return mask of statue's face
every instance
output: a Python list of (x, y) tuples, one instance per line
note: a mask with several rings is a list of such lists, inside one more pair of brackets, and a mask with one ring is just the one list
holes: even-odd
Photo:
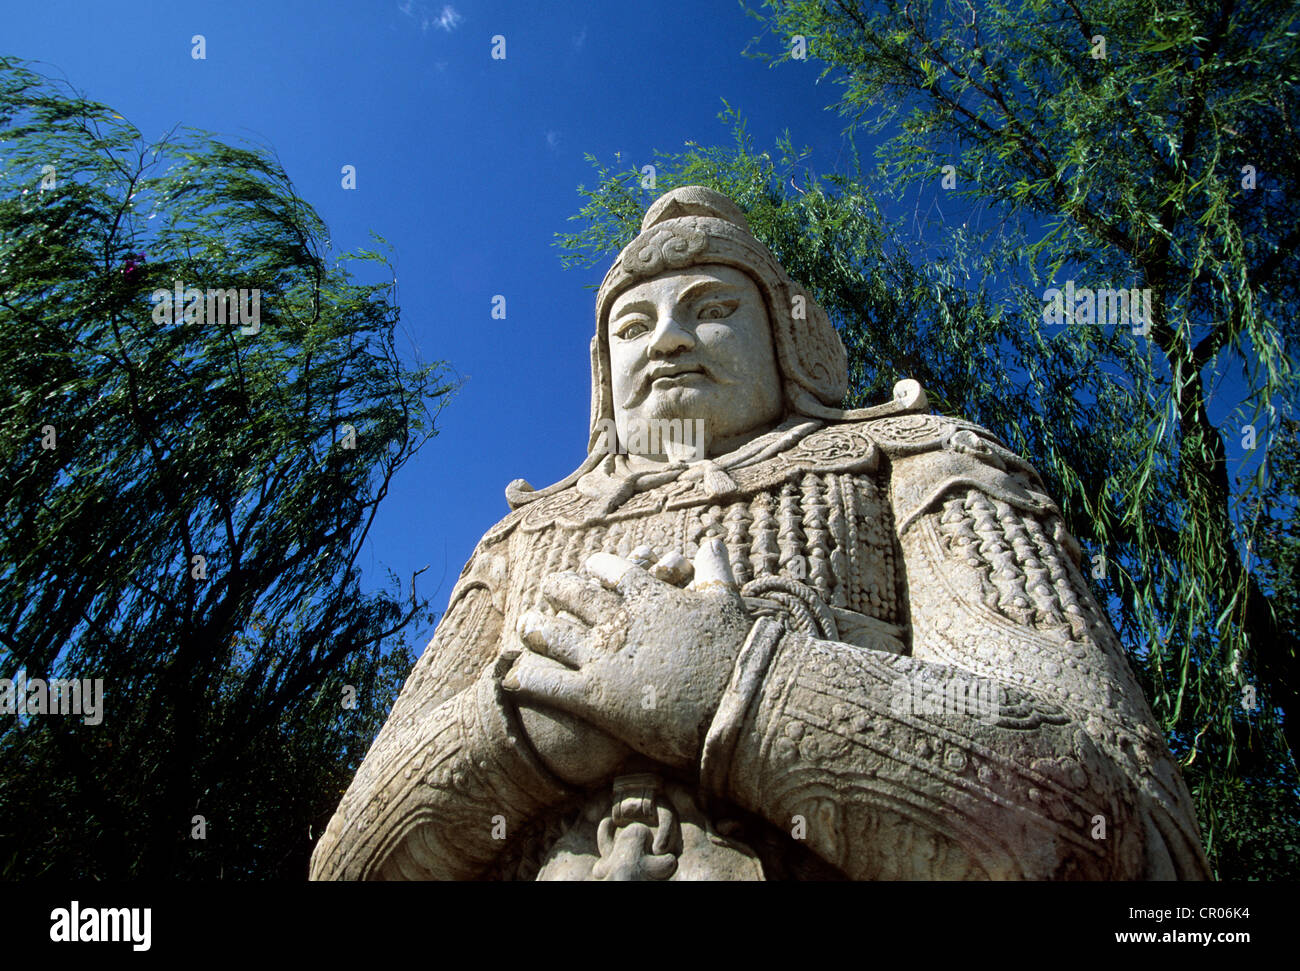
[(708, 453), (715, 454), (747, 433), (765, 430), (783, 416), (781, 385), (767, 309), (760, 290), (747, 274), (723, 265), (701, 265), (662, 273), (622, 292), (611, 305), (608, 328), (615, 425), (621, 441), (627, 443), (629, 423), (635, 419), (703, 419)]

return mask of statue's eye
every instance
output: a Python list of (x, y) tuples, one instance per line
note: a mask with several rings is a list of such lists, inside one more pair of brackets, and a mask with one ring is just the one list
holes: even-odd
[(700, 320), (712, 320), (723, 319), (730, 316), (739, 305), (739, 301), (718, 301), (706, 304), (700, 310), (698, 316)]
[(648, 331), (649, 327), (644, 318), (638, 317), (633, 317), (626, 320), (622, 326), (616, 332), (616, 336), (623, 340), (630, 340), (640, 336)]

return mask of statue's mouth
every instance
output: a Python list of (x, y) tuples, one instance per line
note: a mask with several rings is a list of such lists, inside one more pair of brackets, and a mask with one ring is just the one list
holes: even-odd
[(693, 378), (702, 378), (707, 376), (704, 368), (699, 366), (665, 369), (654, 372), (648, 377), (648, 383), (653, 387), (669, 387), (686, 382)]

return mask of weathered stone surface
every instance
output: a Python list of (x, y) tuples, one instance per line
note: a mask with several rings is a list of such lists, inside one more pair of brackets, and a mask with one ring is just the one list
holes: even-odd
[(313, 855), (313, 879), (1122, 879), (1201, 878), (1208, 874), (1189, 797), (1117, 640), (1079, 571), (1079, 551), (1033, 469), (978, 425), (931, 414), (916, 382), (900, 381), (893, 402), (853, 413), (836, 409), (847, 383), (844, 349), (824, 313), (751, 235), (737, 207), (710, 189), (689, 186), (658, 199), (598, 293), (589, 458), (567, 479), (539, 492), (518, 480), (506, 491), (514, 510), (484, 536), (454, 590), (448, 611)]

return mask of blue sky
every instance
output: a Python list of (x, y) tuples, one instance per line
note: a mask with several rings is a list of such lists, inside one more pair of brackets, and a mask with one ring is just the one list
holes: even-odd
[[(404, 578), (427, 565), (420, 587), (439, 611), (477, 539), (507, 511), (503, 487), (519, 476), (542, 488), (569, 473), (585, 455), (594, 293), (605, 267), (564, 271), (552, 241), (581, 203), (576, 186), (595, 181), (583, 154), (639, 166), (692, 142), (729, 142), (731, 133), (717, 118), (725, 100), (745, 117), (756, 147), (767, 150), (786, 129), (795, 145), (812, 149), (804, 164), (822, 173), (847, 167), (851, 150), (825, 106), (837, 95), (812, 60), (770, 67), (743, 51), (775, 47), (775, 38), (751, 44), (762, 25), (733, 0), (644, 4), (385, 0), (234, 0), (218, 3), (155, 0), (109, 5), (83, 0), (44, 0), (7, 9), (1, 52), (29, 60), (120, 112), (151, 141), (180, 124), (259, 141), (275, 150), (300, 193), (325, 218), (336, 251), (372, 246), (371, 231), (386, 237), (395, 249), (402, 321), (399, 348), (411, 361), (448, 360), (465, 385), (439, 419), (440, 434), (395, 478), (361, 560), (371, 586), (384, 583), (387, 567)], [(491, 300), (497, 293), (507, 297), (507, 319), (491, 319)], [(356, 166), (356, 190), (341, 187), (342, 166)], [(491, 58), (494, 35), (505, 37), (505, 59)], [(193, 36), (203, 35), (206, 59), (191, 57)], [(1235, 402), (1229, 393), (1216, 400), (1216, 418)]]
[[(643, 165), (692, 141), (708, 144), (729, 140), (729, 130), (716, 119), (724, 99), (746, 117), (756, 145), (769, 148), (783, 130), (814, 151), (805, 163), (824, 172), (849, 161), (838, 121), (823, 111), (833, 96), (811, 61), (772, 67), (741, 54), (762, 26), (732, 0), (643, 4), (384, 0), (236, 0), (219, 3), (146, 0), (129, 4), (45, 0), (8, 6), (2, 50), (112, 106), (152, 141), (179, 124), (266, 143), (277, 153), (301, 195), (323, 215), (337, 251), (371, 246), (371, 230), (387, 238), (396, 252), (403, 353), (427, 361), (448, 360), (465, 380), (461, 393), (440, 415), (440, 434), (399, 474), (373, 528), (363, 563), (370, 584), (383, 584), (385, 566), (404, 577), (427, 565), (421, 587), (439, 611), (478, 538), (508, 510), (502, 490), (520, 476), (540, 488), (566, 475), (585, 456), (594, 293), (605, 267), (564, 271), (552, 241), (581, 203), (576, 186), (595, 181), (583, 153)], [(494, 294), (507, 296), (507, 319), (489, 316)], [(342, 189), (340, 169), (356, 165), (357, 190)], [(506, 59), (491, 59), (492, 36), (506, 37)], [(205, 37), (206, 59), (190, 56), (195, 34)]]

